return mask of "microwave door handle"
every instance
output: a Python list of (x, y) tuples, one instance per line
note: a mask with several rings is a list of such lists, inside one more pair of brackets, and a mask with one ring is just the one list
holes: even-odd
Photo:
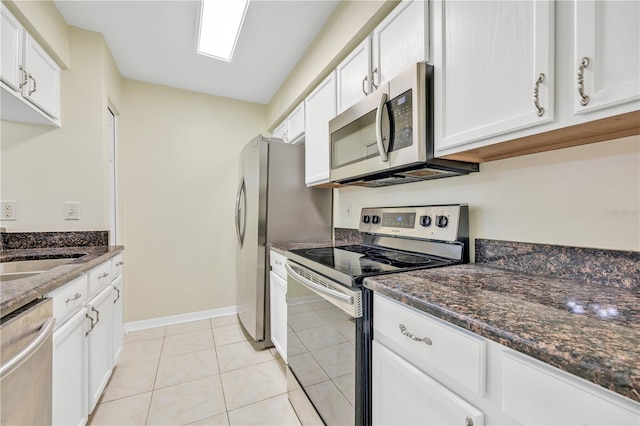
[(388, 154), (385, 147), (383, 138), (382, 129), (383, 114), (386, 107), (387, 98), (387, 94), (383, 93), (380, 99), (376, 114), (376, 138), (377, 146), (380, 156), (382, 162), (388, 162)]

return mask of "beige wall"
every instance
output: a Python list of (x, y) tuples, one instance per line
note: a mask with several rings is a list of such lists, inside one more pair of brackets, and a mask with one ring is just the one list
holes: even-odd
[(124, 105), (121, 111), (120, 165), (123, 171), (122, 201), (125, 224), (123, 239), (126, 259), (126, 278), (125, 317), (126, 322), (226, 307), (235, 305), (236, 241), (234, 226), (234, 205), (236, 193), (238, 157), (244, 144), (266, 128), (266, 106), (206, 95), (130, 80), (124, 80)]
[[(106, 127), (105, 107), (110, 96), (117, 102), (119, 95), (117, 70), (109, 63), (110, 55), (101, 34), (69, 27), (70, 52), (74, 67), (61, 72), (61, 128), (1, 121), (1, 185), (2, 199), (18, 201), (19, 220), (0, 222), (10, 231), (41, 231), (96, 230), (107, 229), (108, 177), (106, 166)], [(64, 221), (63, 206), (65, 201), (80, 201), (80, 220)]]
[[(336, 227), (357, 228), (359, 211), (362, 207), (454, 203), (467, 203), (470, 207), (470, 233), (472, 239), (483, 238), (626, 250), (640, 250), (640, 136), (481, 164), (481, 173), (464, 176), (376, 189), (362, 188), (348, 188), (335, 190), (334, 221)], [(352, 205), (352, 218), (344, 217), (347, 205)]]
[(342, 1), (311, 45), (268, 104), (268, 123), (271, 130), (280, 122), (338, 65), (393, 8), (398, 2), (397, 0), (359, 1)]

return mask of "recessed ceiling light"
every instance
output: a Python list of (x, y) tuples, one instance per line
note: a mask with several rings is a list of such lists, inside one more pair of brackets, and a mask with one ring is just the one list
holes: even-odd
[(249, 0), (202, 0), (201, 5), (197, 46), (197, 53), (203, 55), (230, 62), (235, 48), (248, 6)]

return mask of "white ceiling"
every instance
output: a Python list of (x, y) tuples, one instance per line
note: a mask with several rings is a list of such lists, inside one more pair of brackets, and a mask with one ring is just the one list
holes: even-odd
[(336, 7), (340, 1), (312, 0), (291, 0), (287, 1), (251, 0), (232, 61), (228, 63), (196, 54), (196, 21), (200, 3), (195, 0), (165, 1), (147, 0), (122, 1), (77, 0), (54, 0), (67, 24), (103, 34), (123, 77), (194, 91), (264, 104), (268, 103)]

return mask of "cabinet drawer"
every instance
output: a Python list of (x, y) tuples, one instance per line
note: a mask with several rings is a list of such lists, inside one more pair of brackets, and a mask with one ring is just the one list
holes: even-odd
[(89, 272), (89, 296), (92, 296), (96, 294), (110, 282), (112, 273), (111, 272), (111, 262), (110, 260), (103, 263), (90, 271)]
[(118, 276), (122, 275), (123, 265), (124, 264), (123, 259), (123, 255), (122, 253), (115, 256), (111, 259), (111, 270), (112, 276), (110, 276), (110, 281), (115, 280)]
[(286, 262), (287, 258), (285, 256), (274, 250), (270, 250), (270, 265), (273, 272), (282, 277), (286, 279), (287, 273), (285, 267)]
[(578, 424), (601, 425), (640, 425), (640, 404), (617, 395), (586, 382), (580, 380), (552, 367), (540, 363), (525, 356), (505, 350), (502, 356), (502, 378), (503, 382), (502, 411), (524, 424), (551, 425), (573, 425)]
[(84, 306), (88, 298), (88, 278), (86, 273), (78, 277), (50, 292), (45, 296), (53, 299), (53, 315), (56, 320), (55, 328), (62, 326), (65, 321)]
[[(392, 349), (420, 369), (437, 377), (443, 374), (473, 392), (481, 396), (485, 393), (486, 379), (486, 343), (483, 339), (457, 327), (379, 295), (374, 295), (374, 338)], [(406, 334), (410, 334), (418, 338), (429, 338), (431, 345), (413, 339)], [(405, 333), (400, 329), (402, 325)]]

